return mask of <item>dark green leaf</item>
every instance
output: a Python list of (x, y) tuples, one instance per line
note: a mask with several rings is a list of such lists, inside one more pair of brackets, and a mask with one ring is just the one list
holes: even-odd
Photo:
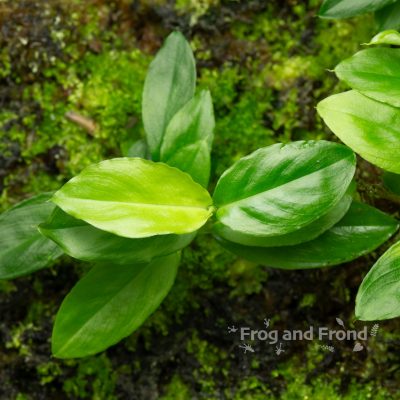
[(340, 201), (349, 187), (355, 171), (355, 154), (343, 145), (325, 141), (299, 141), (287, 145), (277, 144), (260, 149), (237, 162), (223, 174), (215, 189), (214, 200), (217, 207), (217, 222), (225, 227), (242, 234), (260, 237), (268, 237), (286, 234), (298, 230), (323, 216)]
[(198, 184), (193, 181), (189, 175), (167, 165), (137, 158), (118, 158), (104, 161), (88, 167), (67, 183), (53, 196), (52, 201), (69, 214), (76, 218), (81, 219), (98, 228), (120, 236), (131, 238), (141, 238), (164, 234), (181, 234), (194, 232), (203, 226), (212, 213), (211, 205), (212, 201), (208, 192)]
[(213, 227), (216, 235), (226, 240), (248, 246), (272, 247), (293, 245), (309, 241), (319, 236), (342, 219), (349, 209), (352, 202), (352, 198), (355, 188), (355, 184), (352, 184), (342, 199), (325, 215), (302, 228), (284, 235), (281, 235), (269, 237), (259, 237), (248, 235), (232, 230), (217, 222)]
[(370, 252), (386, 241), (398, 228), (398, 221), (370, 206), (353, 202), (351, 208), (343, 219), (331, 229), (312, 241), (292, 246), (270, 248), (245, 246), (219, 239), (220, 243), (228, 250), (248, 260), (267, 266), (286, 269), (301, 269), (325, 267), (339, 264), (350, 261)]
[(120, 237), (98, 229), (81, 220), (76, 219), (67, 214), (57, 207), (48, 221), (39, 227), (41, 233), (54, 241), (63, 249), (65, 253), (75, 258), (86, 261), (107, 262), (116, 265), (131, 265), (135, 263), (146, 263), (151, 261), (155, 258), (173, 253), (185, 247), (193, 240), (195, 233), (183, 235), (161, 235), (140, 239), (131, 239)]
[(194, 56), (188, 43), (182, 34), (178, 32), (173, 32), (168, 37), (151, 64), (145, 81), (143, 93), (142, 112), (144, 126), (147, 136), (147, 140), (152, 157), (155, 162), (159, 160), (161, 144), (165, 130), (170, 121), (177, 111), (188, 101), (193, 97), (195, 89), (196, 73)]
[(352, 88), (373, 99), (398, 107), (400, 106), (400, 49), (386, 48), (371, 48), (361, 51), (339, 64), (335, 69), (336, 74), (340, 80), (344, 81)]
[(346, 144), (368, 161), (386, 170), (396, 173), (400, 173), (400, 109), (388, 105), (371, 99), (355, 91), (350, 91), (328, 97), (319, 103), (317, 107), (318, 112), (332, 131)]
[(0, 216), (0, 279), (9, 279), (28, 274), (35, 271), (46, 267), (62, 254), (61, 249), (53, 242), (40, 234), (38, 230), (38, 225), (46, 220), (54, 209), (54, 204), (47, 202), (53, 194), (46, 193), (34, 197), (18, 204), (7, 211)]
[(161, 149), (161, 160), (171, 166), (176, 167), (190, 174), (194, 180), (204, 186), (207, 186), (210, 173), (210, 155), (213, 138), (213, 132), (215, 124), (211, 97), (209, 91), (202, 91), (191, 100), (177, 112), (171, 120), (166, 130)]
[(385, 186), (387, 189), (396, 195), (400, 196), (400, 175), (385, 171), (382, 178)]
[(347, 18), (366, 13), (373, 12), (393, 3), (398, 0), (324, 0), (319, 12), (319, 16), (325, 18)]
[(171, 288), (176, 276), (180, 256), (176, 253), (165, 257), (156, 259), (152, 263), (120, 266), (104, 265), (95, 266), (87, 275), (82, 278), (65, 298), (57, 315), (52, 338), (52, 350), (55, 357), (62, 358), (72, 358), (88, 356), (104, 350), (129, 335), (135, 330), (156, 310)]
[(355, 313), (357, 319), (367, 321), (388, 319), (400, 316), (400, 241), (389, 249), (376, 263), (365, 277), (359, 289), (356, 300), (356, 308)]
[(392, 29), (400, 29), (400, 1), (396, 1), (395, 3), (387, 6), (379, 10), (375, 14), (375, 20), (379, 31), (387, 30)]

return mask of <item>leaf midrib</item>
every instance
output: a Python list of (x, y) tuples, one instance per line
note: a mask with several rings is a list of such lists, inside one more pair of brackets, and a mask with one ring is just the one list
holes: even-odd
[(127, 282), (123, 284), (121, 288), (117, 291), (115, 295), (110, 297), (107, 302), (103, 303), (101, 307), (97, 309), (95, 313), (92, 314), (90, 318), (86, 319), (85, 321), (80, 327), (65, 343), (57, 352), (56, 354), (60, 354), (63, 350), (69, 346), (69, 345), (82, 330), (87, 326), (89, 322), (105, 308), (116, 298), (130, 285), (131, 285), (133, 281), (137, 279), (142, 273), (146, 272), (146, 268), (141, 268), (139, 272), (138, 272)]
[[(152, 208), (157, 207), (161, 208), (184, 209), (192, 209), (205, 211), (209, 211), (213, 204), (206, 206), (194, 206), (176, 205), (160, 204), (131, 202), (111, 200), (110, 201), (106, 200), (90, 199), (86, 199), (74, 197), (66, 197), (67, 199), (71, 199), (79, 201), (88, 202), (96, 202), (100, 203), (124, 205), (136, 207)], [(57, 205), (59, 199), (64, 200), (59, 197), (55, 199)]]
[(338, 161), (335, 161), (335, 162), (315, 171), (310, 174), (304, 175), (302, 176), (274, 187), (270, 189), (254, 194), (254, 195), (242, 198), (233, 202), (227, 203), (221, 206), (220, 208), (229, 207), (233, 205), (237, 205), (239, 203), (244, 202), (257, 197), (260, 196), (265, 195), (265, 193), (275, 191), (273, 190), (279, 189), (293, 183), (294, 182), (307, 178), (313, 175), (333, 166), (334, 165), (344, 161), (351, 158), (350, 156), (342, 158)]

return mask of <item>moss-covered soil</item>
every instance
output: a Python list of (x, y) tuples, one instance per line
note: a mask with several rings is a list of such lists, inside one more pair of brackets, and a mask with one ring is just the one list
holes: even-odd
[[(172, 29), (181, 29), (191, 41), (197, 58), (200, 87), (209, 87), (213, 96), (217, 120), (211, 189), (222, 172), (238, 158), (260, 147), (277, 142), (311, 138), (336, 140), (316, 115), (315, 106), (319, 99), (342, 89), (328, 69), (357, 50), (373, 33), (373, 22), (368, 16), (356, 20), (329, 22), (315, 18), (319, 1), (281, 0), (151, 0), (104, 0), (72, 1), (11, 0), (0, 3), (0, 210), (36, 193), (54, 190), (88, 164), (125, 153), (131, 142), (143, 134), (140, 114), (142, 86), (149, 60)], [(0, 283), (0, 400), (70, 399), (123, 400), (180, 399), (399, 399), (399, 320), (381, 322), (377, 337), (372, 337), (360, 352), (353, 352), (354, 342), (298, 341), (285, 345), (285, 352), (277, 357), (274, 346), (254, 341), (254, 353), (244, 353), (238, 335), (228, 334), (228, 325), (259, 327), (267, 317), (277, 329), (306, 329), (310, 325), (337, 328), (336, 317), (352, 327), (355, 294), (362, 278), (383, 249), (349, 264), (315, 271), (281, 271), (255, 265), (234, 257), (220, 248), (207, 233), (202, 233), (184, 254), (176, 284), (160, 309), (136, 333), (104, 353), (87, 359), (62, 361), (51, 358), (49, 341), (55, 314), (64, 296), (89, 266), (64, 257), (51, 268), (25, 278)], [(358, 173), (361, 198), (398, 217), (398, 206), (386, 199), (379, 187), (378, 171), (365, 162), (360, 161)], [(336, 347), (334, 353), (327, 350), (323, 345)]]

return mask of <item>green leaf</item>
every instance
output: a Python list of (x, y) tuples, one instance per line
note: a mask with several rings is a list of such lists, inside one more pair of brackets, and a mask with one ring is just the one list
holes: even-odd
[(192, 241), (196, 234), (194, 233), (183, 235), (161, 235), (140, 239), (131, 239), (120, 237), (98, 229), (81, 220), (76, 219), (66, 213), (57, 207), (52, 214), (47, 222), (39, 226), (40, 232), (44, 235), (51, 239), (63, 249), (65, 253), (73, 257), (81, 260), (107, 263), (111, 263), (115, 265), (130, 265), (136, 263), (146, 263), (151, 262), (154, 258), (171, 254), (185, 247)]
[(361, 51), (341, 63), (335, 68), (335, 72), (339, 79), (345, 82), (352, 88), (373, 99), (398, 107), (400, 106), (400, 49), (382, 48), (371, 48)]
[(177, 112), (171, 120), (166, 130), (161, 149), (161, 160), (171, 166), (176, 167), (190, 174), (194, 180), (203, 186), (207, 186), (210, 174), (210, 155), (213, 138), (213, 132), (215, 124), (211, 94), (207, 91), (202, 91), (191, 100)]
[(114, 267), (110, 265), (100, 265), (93, 267), (89, 273), (80, 280), (64, 300), (57, 315), (52, 338), (52, 351), (55, 357), (62, 358), (72, 358), (88, 356), (104, 350), (129, 335), (141, 325), (158, 307), (172, 287), (177, 271), (180, 256), (176, 253), (156, 260), (149, 264), (139, 264)]
[(293, 245), (309, 241), (314, 239), (333, 226), (344, 217), (351, 205), (352, 201), (352, 196), (355, 190), (355, 184), (351, 184), (347, 192), (339, 202), (327, 213), (320, 218), (303, 227), (298, 230), (282, 235), (267, 237), (259, 237), (245, 234), (233, 230), (217, 222), (213, 227), (216, 235), (226, 240), (236, 243), (248, 246), (275, 247)]
[(385, 171), (382, 177), (385, 187), (394, 194), (398, 196), (400, 196), (400, 175)]
[(376, 30), (380, 31), (392, 29), (400, 29), (400, 1), (396, 1), (395, 3), (385, 7), (379, 10), (375, 13), (375, 19), (378, 29)]
[(189, 175), (167, 165), (137, 158), (119, 158), (109, 160), (90, 166), (68, 182), (53, 196), (52, 201), (69, 214), (76, 218), (81, 219), (98, 228), (120, 236), (131, 238), (140, 238), (165, 234), (181, 234), (194, 232), (203, 226), (212, 213), (212, 201), (207, 191), (198, 184), (193, 181)]
[(374, 36), (369, 43), (365, 44), (368, 45), (390, 45), (399, 46), (400, 44), (400, 33), (394, 30), (386, 30), (388, 31), (381, 32)]
[(355, 154), (343, 145), (325, 141), (299, 141), (287, 145), (277, 144), (261, 149), (238, 161), (222, 175), (215, 190), (214, 201), (218, 209), (216, 214), (218, 223), (231, 230), (247, 235), (262, 237), (268, 237), (286, 234), (297, 230), (320, 218), (334, 207), (342, 199), (350, 184), (355, 171)]
[(336, 19), (343, 18), (347, 18), (366, 13), (373, 12), (393, 3), (398, 0), (324, 0), (324, 1), (319, 11), (319, 16), (325, 18), (331, 18)]
[(62, 254), (61, 250), (55, 243), (41, 235), (37, 228), (37, 226), (48, 218), (54, 208), (54, 204), (47, 202), (53, 194), (45, 193), (24, 201), (20, 203), (8, 210), (0, 216), (0, 279), (9, 279), (28, 274), (40, 269), (45, 268)]
[(245, 246), (226, 241), (219, 238), (221, 245), (228, 250), (250, 261), (276, 268), (289, 269), (301, 269), (316, 268), (336, 265), (350, 261), (370, 252), (386, 241), (398, 228), (398, 224), (396, 220), (374, 208), (354, 201), (347, 214), (340, 222), (320, 236), (312, 241), (292, 246), (266, 248)]
[(355, 91), (350, 91), (328, 97), (319, 103), (317, 107), (318, 112), (330, 129), (346, 144), (368, 161), (386, 170), (400, 174), (400, 109), (388, 105), (371, 99)]
[(142, 107), (142, 114), (144, 126), (150, 151), (154, 161), (159, 161), (161, 144), (165, 130), (170, 121), (177, 111), (188, 101), (193, 97), (195, 89), (196, 75), (195, 62), (193, 53), (188, 43), (182, 34), (178, 32), (173, 32), (168, 37), (163, 45), (150, 65), (148, 73), (144, 85)]
[(357, 319), (367, 321), (388, 319), (400, 316), (400, 241), (389, 249), (376, 263), (368, 273), (364, 279), (359, 289), (356, 299), (356, 308), (355, 313)]
[(146, 159), (149, 158), (148, 155), (148, 147), (146, 141), (143, 139), (139, 139), (130, 145), (123, 153), (124, 156), (129, 157), (137, 157)]

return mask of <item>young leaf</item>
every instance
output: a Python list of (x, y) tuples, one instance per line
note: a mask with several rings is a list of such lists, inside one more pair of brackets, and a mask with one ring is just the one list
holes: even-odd
[(159, 258), (148, 264), (127, 265), (115, 267), (111, 265), (100, 265), (93, 267), (89, 273), (80, 280), (64, 300), (57, 315), (52, 338), (52, 351), (55, 357), (62, 358), (72, 358), (88, 356), (104, 350), (129, 335), (135, 330), (155, 311), (172, 287), (177, 271), (180, 256), (176, 253), (165, 257)]
[(388, 105), (371, 99), (355, 91), (350, 91), (328, 97), (319, 103), (317, 107), (318, 112), (330, 129), (346, 144), (368, 161), (386, 170), (396, 173), (400, 173), (400, 109)]
[(346, 60), (342, 61), (335, 69), (335, 73), (339, 79), (345, 82), (352, 88), (373, 99), (398, 107), (400, 106), (400, 49), (384, 48), (370, 48), (361, 51)]
[(167, 165), (137, 158), (118, 158), (109, 160), (90, 166), (68, 182), (53, 196), (52, 201), (69, 214), (76, 218), (81, 219), (98, 228), (120, 236), (131, 238), (140, 238), (165, 234), (181, 234), (194, 232), (206, 223), (212, 212), (211, 207), (212, 201), (207, 191), (198, 184), (193, 181), (189, 175)]
[(377, 25), (377, 30), (380, 31), (392, 29), (400, 29), (400, 1), (397, 0), (394, 4), (389, 5), (375, 12), (375, 21)]
[(259, 237), (235, 231), (217, 222), (213, 227), (215, 234), (226, 240), (243, 245), (250, 246), (270, 247), (294, 245), (312, 240), (319, 236), (342, 219), (349, 209), (352, 202), (352, 196), (355, 190), (355, 184), (351, 184), (347, 192), (343, 197), (330, 211), (317, 220), (295, 231), (282, 235), (267, 237)]
[(117, 236), (105, 231), (100, 230), (85, 222), (74, 218), (57, 207), (52, 214), (47, 222), (39, 226), (40, 232), (44, 235), (51, 239), (63, 249), (65, 253), (75, 258), (86, 261), (105, 262), (111, 263), (114, 265), (131, 265), (135, 263), (146, 263), (151, 262), (154, 258), (167, 255), (175, 252), (187, 246), (195, 237), (195, 233), (180, 235), (161, 235), (139, 239), (130, 239)]
[(368, 273), (364, 279), (359, 289), (356, 299), (356, 308), (355, 313), (357, 319), (367, 321), (380, 320), (394, 318), (400, 316), (400, 242), (397, 242), (380, 258)]
[(369, 43), (366, 44), (369, 45), (382, 45), (384, 44), (389, 45), (400, 46), (400, 33), (395, 30), (388, 30), (379, 33), (373, 37)]
[(192, 99), (176, 113), (169, 123), (162, 143), (160, 160), (171, 166), (176, 167), (190, 174), (194, 180), (203, 186), (207, 186), (209, 180), (210, 170), (210, 155), (213, 138), (213, 132), (215, 124), (211, 96), (208, 91), (202, 91)]
[(385, 171), (383, 174), (382, 179), (384, 184), (386, 188), (394, 194), (398, 196), (400, 196), (400, 175)]
[(355, 172), (355, 154), (343, 145), (325, 141), (299, 141), (287, 145), (277, 144), (261, 149), (240, 160), (224, 173), (217, 184), (214, 195), (214, 201), (219, 208), (216, 214), (218, 223), (231, 230), (247, 235), (266, 237), (282, 235), (295, 231), (311, 223), (324, 215), (339, 202), (347, 190)]
[(9, 279), (28, 274), (35, 271), (46, 267), (61, 255), (62, 251), (55, 243), (41, 235), (38, 230), (37, 226), (48, 218), (54, 208), (54, 204), (47, 202), (51, 197), (51, 193), (45, 193), (24, 201), (20, 203), (8, 210), (0, 216), (0, 279)]
[(360, 203), (353, 202), (347, 214), (340, 222), (320, 236), (312, 241), (293, 246), (278, 247), (270, 248), (245, 246), (219, 239), (222, 246), (233, 253), (251, 261), (272, 267), (286, 269), (302, 269), (326, 267), (348, 262), (372, 251), (386, 241), (398, 228), (398, 222), (391, 217), (370, 206)]
[(318, 15), (323, 18), (332, 18), (334, 19), (347, 18), (366, 13), (373, 12), (393, 3), (398, 0), (324, 0)]
[(194, 56), (188, 43), (182, 34), (178, 32), (173, 32), (168, 37), (163, 45), (150, 65), (148, 73), (145, 81), (143, 93), (142, 114), (144, 126), (147, 136), (147, 140), (152, 157), (154, 161), (159, 161), (160, 149), (164, 133), (167, 126), (171, 119), (182, 106), (193, 97), (195, 89), (196, 73)]

